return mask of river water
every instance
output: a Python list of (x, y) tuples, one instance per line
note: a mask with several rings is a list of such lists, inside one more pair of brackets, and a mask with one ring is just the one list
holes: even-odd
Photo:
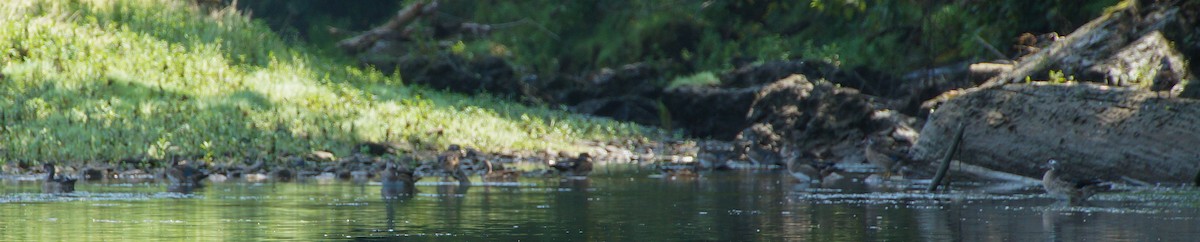
[(342, 182), (215, 183), (192, 194), (165, 193), (166, 186), (155, 182), (133, 183), (79, 183), (76, 193), (64, 195), (39, 194), (39, 182), (6, 180), (0, 187), (0, 241), (58, 240), (85, 241), (171, 240), (232, 241), (257, 240), (361, 240), (542, 241), (675, 241), (679, 240), (758, 241), (1194, 241), (1200, 238), (1200, 194), (1190, 188), (1142, 188), (1095, 196), (1091, 205), (1068, 207), (1042, 194), (1039, 188), (1011, 189), (997, 195), (963, 184), (948, 193), (934, 194), (910, 191), (878, 191), (862, 185), (815, 189), (796, 184), (785, 174), (764, 169), (701, 174), (698, 178), (664, 178), (637, 171), (599, 172), (586, 180), (550, 178), (524, 178), (518, 183), (481, 183), (465, 186), (428, 179), (417, 184), (418, 193), (409, 199), (382, 200), (378, 184)]

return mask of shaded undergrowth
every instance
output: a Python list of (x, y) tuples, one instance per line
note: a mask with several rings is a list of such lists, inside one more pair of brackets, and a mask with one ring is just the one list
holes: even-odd
[[(501, 56), (534, 74), (581, 73), (638, 62), (659, 63), (666, 71), (664, 80), (649, 80), (665, 86), (672, 77), (707, 72), (718, 72), (757, 62), (792, 59), (823, 60), (847, 69), (862, 68), (894, 75), (918, 69), (945, 65), (966, 60), (988, 60), (1000, 58), (988, 52), (987, 44), (1013, 56), (1017, 53), (1011, 48), (1023, 32), (1043, 33), (1056, 31), (1065, 35), (1114, 4), (1116, 0), (1080, 2), (1074, 1), (997, 1), (986, 4), (958, 1), (863, 1), (725, 0), (579, 1), (528, 0), (479, 3), (472, 1), (442, 1), (437, 17), (444, 22), (469, 21), (502, 26), (485, 36), (464, 36), (465, 50), (478, 56)], [(265, 0), (249, 7), (256, 9), (295, 7), (290, 14), (264, 15), (259, 17), (278, 20), (295, 15), (330, 15), (320, 2)], [(358, 30), (366, 29), (346, 22), (309, 23), (303, 27), (282, 20), (279, 25), (310, 29), (337, 26)], [(307, 37), (315, 41), (330, 39), (324, 31), (307, 31)], [(336, 4), (345, 8), (369, 8), (373, 4)], [(391, 17), (355, 14), (333, 17), (341, 19), (357, 19), (361, 16)]]

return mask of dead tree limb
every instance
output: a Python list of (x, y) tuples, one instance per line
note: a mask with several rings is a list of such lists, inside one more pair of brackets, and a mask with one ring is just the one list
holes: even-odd
[(411, 4), (398, 12), (396, 16), (383, 25), (361, 34), (338, 42), (337, 46), (345, 51), (352, 53), (358, 53), (368, 48), (385, 36), (396, 35), (403, 35), (404, 31), (403, 28), (422, 15), (426, 15), (435, 11), (438, 5), (436, 1), (428, 3), (418, 1)]
[(950, 164), (953, 157), (957, 154), (962, 141), (966, 123), (964, 122), (960, 122), (951, 144), (949, 148), (947, 149), (944, 158), (943, 156), (942, 162), (927, 190), (927, 192), (935, 192), (941, 184), (946, 175), (948, 175)]

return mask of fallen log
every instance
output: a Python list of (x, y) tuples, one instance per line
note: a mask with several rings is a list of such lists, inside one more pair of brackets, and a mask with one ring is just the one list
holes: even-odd
[(1191, 183), (1200, 168), (1200, 125), (1200, 101), (1186, 98), (1164, 98), (1151, 91), (1083, 83), (1056, 84), (1037, 82), (1029, 84), (1013, 84), (970, 91), (951, 98), (930, 115), (913, 149), (913, 158), (927, 162), (937, 159), (951, 142), (954, 129), (959, 122), (966, 122), (972, 127), (964, 133), (972, 141), (962, 143), (958, 160), (990, 169), (1038, 178), (1043, 171), (1039, 166), (1049, 159), (1057, 159), (1084, 176), (1101, 177), (1116, 180), (1124, 176), (1148, 182)]
[(1189, 83), (1190, 75), (1185, 57), (1171, 44), (1174, 40), (1164, 37), (1163, 31), (1169, 31), (1172, 25), (1193, 26), (1192, 20), (1181, 16), (1180, 5), (1165, 3), (1143, 3), (1133, 0), (1083, 25), (1073, 32), (1035, 53), (1021, 58), (1012, 69), (990, 79), (981, 86), (985, 88), (1008, 84), (1051, 79), (1051, 71), (1080, 80), (1098, 82), (1116, 86), (1135, 87), (1157, 91), (1171, 91), (1172, 95), (1188, 97), (1200, 97), (1200, 91), (1186, 89), (1197, 83)]

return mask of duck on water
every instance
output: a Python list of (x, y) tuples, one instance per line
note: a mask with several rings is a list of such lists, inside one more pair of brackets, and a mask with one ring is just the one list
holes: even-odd
[(567, 160), (560, 162), (553, 162), (549, 164), (554, 169), (569, 176), (580, 177), (587, 177), (593, 169), (594, 164), (593, 163), (590, 154), (586, 153), (580, 153), (577, 158)]
[(56, 174), (56, 167), (52, 164), (46, 162), (43, 166), (48, 173), (44, 181), (42, 189), (44, 193), (69, 193), (74, 192), (77, 179)]
[(169, 183), (168, 192), (188, 193), (192, 192), (194, 189), (202, 187), (202, 181), (209, 176), (209, 173), (203, 170), (197, 168), (190, 165), (188, 161), (182, 161), (176, 160), (170, 168), (164, 173)]
[(1044, 174), (1042, 180), (1043, 187), (1049, 195), (1053, 196), (1061, 200), (1065, 200), (1068, 204), (1073, 206), (1080, 205), (1086, 205), (1086, 202), (1090, 197), (1099, 192), (1107, 191), (1111, 189), (1111, 183), (1100, 179), (1088, 178), (1082, 178), (1060, 167), (1059, 161), (1051, 159), (1043, 166), (1048, 169)]

